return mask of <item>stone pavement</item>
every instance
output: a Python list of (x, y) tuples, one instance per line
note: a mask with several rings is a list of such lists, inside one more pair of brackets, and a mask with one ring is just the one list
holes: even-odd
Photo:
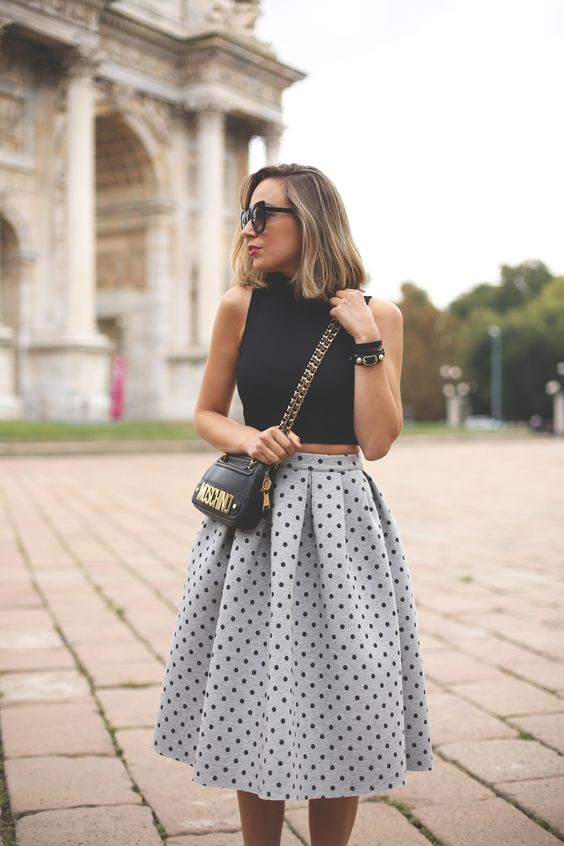
[[(201, 516), (189, 503), (193, 485), (216, 454), (4, 458), (0, 464), (0, 656), (1, 730), (8, 794), (1, 809), (4, 844), (30, 846), (240, 846), (242, 842), (235, 791), (193, 784), (190, 767), (160, 756), (152, 751), (152, 732), (160, 686), (193, 537)], [(564, 841), (564, 441), (550, 438), (479, 442), (418, 442), (399, 439), (386, 459), (365, 463), (398, 521), (408, 554), (417, 605), (429, 699), (435, 767), (431, 773), (408, 772), (406, 786), (362, 798), (350, 846), (553, 846)], [(308, 845), (308, 802), (287, 802), (282, 846)]]

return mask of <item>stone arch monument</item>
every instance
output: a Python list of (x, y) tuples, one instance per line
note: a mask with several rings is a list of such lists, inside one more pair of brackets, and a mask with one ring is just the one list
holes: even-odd
[(126, 358), (125, 416), (130, 419), (188, 419), (192, 414), (219, 297), (229, 284), (229, 249), (238, 215), (237, 187), (248, 169), (248, 146), (254, 136), (264, 137), (268, 162), (276, 162), (282, 125), (281, 93), (305, 74), (278, 61), (271, 46), (258, 40), (253, 30), (261, 7), (255, 0), (41, 0), (0, 1), (0, 416), (72, 420), (105, 420), (109, 418), (112, 362), (117, 354)]

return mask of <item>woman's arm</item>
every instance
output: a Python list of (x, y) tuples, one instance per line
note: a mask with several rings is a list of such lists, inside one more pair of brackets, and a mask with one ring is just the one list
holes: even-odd
[(392, 302), (372, 298), (367, 305), (361, 290), (348, 288), (339, 290), (329, 299), (332, 306), (330, 312), (354, 338), (355, 342), (362, 343), (382, 339), (385, 355), (382, 361), (372, 366), (355, 365), (354, 429), (356, 437), (364, 455), (369, 460), (375, 460), (384, 456), (400, 433), (403, 422), (400, 388), (403, 342), (403, 319), (400, 309)]
[(367, 460), (376, 460), (386, 455), (392, 444), (402, 431), (403, 419), (400, 386), (403, 349), (403, 318), (400, 309), (392, 302), (372, 298), (368, 304), (372, 321), (368, 318), (358, 325), (352, 333), (356, 342), (361, 343), (382, 338), (386, 358), (373, 366), (355, 366), (354, 430), (363, 453)]
[(194, 426), (200, 437), (222, 452), (245, 452), (249, 436), (258, 430), (232, 420), (228, 416), (236, 384), (236, 370), (240, 344), (244, 328), (252, 290), (242, 286), (234, 286), (225, 291), (220, 300), (213, 327), (209, 351), (194, 412)]

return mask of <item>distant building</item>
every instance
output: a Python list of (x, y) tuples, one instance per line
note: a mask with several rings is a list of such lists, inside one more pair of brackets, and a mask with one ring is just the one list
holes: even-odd
[(0, 417), (78, 420), (109, 419), (112, 362), (117, 354), (126, 359), (125, 417), (174, 419), (191, 417), (219, 298), (230, 282), (229, 251), (238, 216), (238, 187), (247, 170), (250, 138), (264, 137), (268, 162), (278, 161), (282, 91), (304, 74), (278, 61), (270, 46), (258, 41), (253, 32), (260, 4), (253, 0), (0, 0)]

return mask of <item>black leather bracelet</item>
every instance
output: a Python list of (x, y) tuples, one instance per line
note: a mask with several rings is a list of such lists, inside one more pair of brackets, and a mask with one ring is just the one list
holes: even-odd
[(371, 366), (379, 363), (385, 358), (385, 349), (382, 347), (371, 352), (356, 352), (351, 357), (355, 364), (366, 366)]
[(381, 348), (383, 343), (381, 339), (379, 339), (374, 341), (358, 343), (356, 341), (354, 344), (355, 349), (362, 350), (368, 350), (374, 348)]

